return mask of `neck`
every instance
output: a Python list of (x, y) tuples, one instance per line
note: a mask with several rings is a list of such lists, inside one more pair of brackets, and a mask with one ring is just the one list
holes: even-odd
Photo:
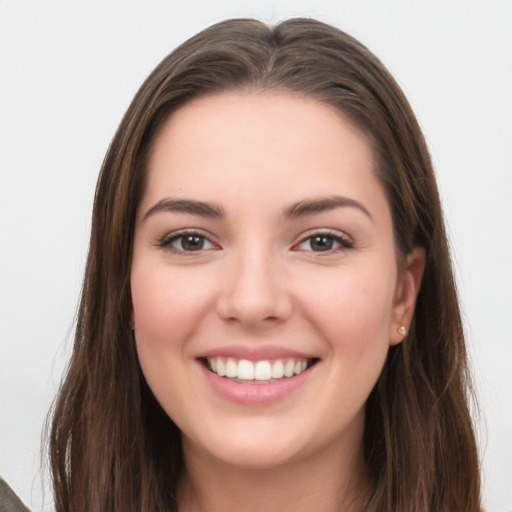
[(217, 460), (187, 452), (185, 445), (185, 470), (180, 483), (178, 496), (179, 512), (262, 512), (309, 512), (313, 510), (320, 512), (359, 512), (363, 509), (362, 500), (368, 485), (368, 481), (360, 448), (337, 451), (330, 449), (307, 458), (268, 468), (246, 468), (234, 467)]

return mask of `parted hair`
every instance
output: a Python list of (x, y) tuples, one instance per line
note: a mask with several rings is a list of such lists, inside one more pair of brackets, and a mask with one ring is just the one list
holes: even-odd
[(136, 211), (143, 193), (149, 153), (162, 125), (175, 110), (196, 97), (236, 90), (279, 91), (312, 97), (337, 109), (366, 136), (374, 152), (375, 172), (386, 193), (392, 213), (397, 259), (402, 258), (418, 245), (426, 250), (426, 266), (412, 324), (404, 342), (390, 348), (382, 374), (367, 400), (363, 452), (372, 484), (365, 498), (365, 511), (410, 512), (419, 511), (480, 512), (480, 481), (478, 457), (470, 409), (473, 397), (460, 312), (439, 196), (429, 153), (419, 125), (402, 91), (381, 62), (361, 43), (338, 29), (312, 19), (290, 19), (272, 27), (255, 20), (241, 19), (220, 22), (186, 41), (159, 64), (139, 89), (123, 118), (104, 159), (95, 193), (90, 244), (78, 314), (72, 358), (53, 407), (49, 425), (48, 440), (56, 512), (159, 512), (176, 510), (176, 485), (184, 464), (180, 431), (155, 400), (140, 369), (130, 323), (131, 307), (130, 274)]

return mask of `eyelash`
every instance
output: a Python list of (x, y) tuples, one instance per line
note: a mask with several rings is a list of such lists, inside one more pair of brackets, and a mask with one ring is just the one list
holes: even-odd
[[(192, 254), (196, 252), (199, 253), (205, 250), (210, 250), (213, 248), (218, 248), (218, 245), (210, 240), (210, 238), (203, 233), (199, 231), (195, 230), (182, 230), (184, 231), (175, 232), (167, 235), (158, 242), (158, 246), (163, 249), (169, 250), (171, 252), (182, 254)], [(173, 247), (172, 245), (173, 243), (182, 239), (182, 243), (185, 238), (196, 237), (202, 240), (207, 242), (213, 246), (212, 248), (206, 248), (206, 249), (202, 247), (196, 251), (192, 250), (186, 250), (182, 248)]]
[(298, 243), (294, 245), (294, 248), (298, 248), (303, 244), (309, 242), (311, 248), (311, 242), (316, 238), (322, 238), (327, 239), (339, 245), (335, 248), (330, 248), (324, 251), (304, 250), (313, 253), (318, 257), (327, 256), (348, 250), (354, 248), (354, 243), (348, 236), (344, 235), (337, 231), (329, 230), (318, 230), (320, 231), (311, 232), (302, 238)]
[[(208, 236), (201, 232), (196, 230), (182, 230), (184, 231), (175, 232), (167, 235), (158, 242), (159, 247), (175, 253), (184, 254), (188, 254), (199, 253), (206, 250), (218, 249), (219, 247), (216, 243), (212, 242)], [(354, 244), (352, 240), (336, 231), (328, 230), (320, 230), (322, 231), (311, 232), (306, 235), (296, 244), (292, 248), (292, 250), (300, 250), (301, 245), (310, 241), (310, 248), (312, 240), (316, 238), (323, 238), (328, 240), (334, 244), (338, 244), (338, 247), (318, 251), (301, 249), (306, 252), (311, 252), (320, 257), (346, 251), (353, 248)], [(205, 241), (213, 246), (209, 248), (205, 248), (201, 247), (196, 250), (188, 250), (181, 248), (173, 247), (173, 243), (182, 239), (188, 238), (196, 237), (202, 240), (203, 245)]]

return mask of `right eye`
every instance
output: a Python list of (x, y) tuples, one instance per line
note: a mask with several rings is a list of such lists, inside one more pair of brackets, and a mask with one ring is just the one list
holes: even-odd
[(188, 253), (214, 249), (218, 247), (203, 234), (195, 232), (181, 232), (168, 235), (159, 243), (159, 247), (178, 253)]

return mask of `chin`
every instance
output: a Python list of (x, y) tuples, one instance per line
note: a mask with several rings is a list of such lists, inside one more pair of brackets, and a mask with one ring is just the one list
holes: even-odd
[(254, 470), (267, 470), (285, 465), (299, 458), (297, 452), (289, 447), (285, 447), (261, 446), (248, 443), (243, 445), (238, 445), (232, 446), (221, 453), (214, 454), (219, 461), (226, 465), (232, 466), (239, 469)]
[(195, 453), (207, 453), (210, 458), (224, 465), (254, 470), (278, 467), (299, 459), (303, 453), (307, 451), (307, 444), (299, 439), (291, 438), (289, 429), (281, 429), (283, 436), (276, 435), (279, 429), (238, 429), (233, 428), (224, 430), (217, 435), (212, 432), (208, 439), (203, 441), (194, 441), (184, 436), (183, 445), (185, 455)]

